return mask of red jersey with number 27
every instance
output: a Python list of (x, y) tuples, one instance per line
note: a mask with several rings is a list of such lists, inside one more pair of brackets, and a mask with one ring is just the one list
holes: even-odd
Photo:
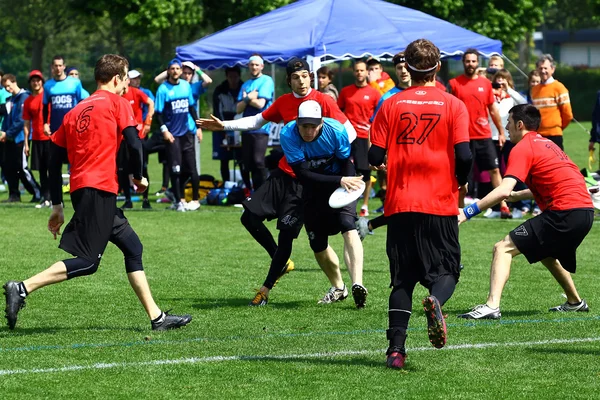
[(515, 145), (510, 154), (505, 178), (510, 176), (519, 180), (526, 184), (533, 194), (536, 202), (542, 211), (546, 210), (557, 211), (581, 208), (593, 208), (590, 196), (586, 188), (585, 182), (578, 168), (558, 146), (551, 141), (534, 132), (529, 132)]
[(443, 216), (458, 215), (458, 184), (455, 173), (454, 145), (469, 141), (468, 127), (469, 118), (465, 105), (455, 97), (435, 87), (415, 86), (394, 95), (384, 102), (376, 116), (371, 129), (371, 143), (387, 150), (387, 192), (384, 207), (385, 216), (403, 212), (415, 212)]
[(137, 127), (131, 106), (128, 101), (120, 96), (104, 90), (98, 90), (89, 97), (76, 105), (65, 117), (59, 129), (52, 137), (54, 143), (66, 149), (71, 166), (70, 187), (71, 192), (86, 187), (117, 194), (118, 190), (116, 157), (119, 146), (123, 137), (122, 132), (126, 127)]
[[(332, 118), (343, 124), (349, 119), (344, 114), (339, 108), (336, 103), (331, 97), (311, 88), (309, 93), (303, 97), (299, 97), (293, 93), (289, 93), (277, 98), (275, 102), (266, 110), (262, 112), (262, 116), (265, 120), (277, 123), (282, 121), (286, 124), (297, 118), (298, 114), (298, 109), (301, 103), (308, 100), (315, 100), (321, 105), (322, 111), (322, 116)], [(292, 169), (289, 165), (286, 158), (282, 157), (278, 165), (281, 169), (289, 175), (295, 177)]]

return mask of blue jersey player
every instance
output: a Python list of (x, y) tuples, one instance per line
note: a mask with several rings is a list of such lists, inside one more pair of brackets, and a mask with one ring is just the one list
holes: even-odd
[[(194, 211), (200, 207), (198, 194), (199, 178), (196, 166), (195, 145), (195, 135), (197, 131), (195, 122), (198, 118), (194, 103), (191, 87), (188, 82), (180, 78), (182, 74), (182, 65), (180, 59), (174, 59), (169, 63), (167, 81), (161, 84), (157, 90), (155, 106), (155, 115), (160, 125), (160, 129), (166, 142), (167, 163), (169, 166), (173, 193), (177, 201), (171, 206), (176, 211)], [(191, 177), (193, 196), (193, 200), (186, 204), (183, 200), (183, 186), (187, 176)]]
[[(237, 100), (236, 111), (244, 117), (254, 116), (263, 112), (272, 104), (274, 96), (274, 83), (271, 77), (263, 74), (264, 62), (260, 55), (254, 54), (249, 59), (248, 66), (250, 73), (250, 78), (244, 82), (238, 96)], [(242, 177), (247, 188), (255, 190), (260, 187), (266, 178), (265, 155), (268, 144), (269, 134), (269, 122), (258, 129), (246, 131), (242, 133), (242, 160), (245, 167), (242, 171)]]
[(47, 81), (44, 85), (43, 105), (44, 131), (49, 136), (58, 130), (66, 114), (78, 104), (83, 98), (82, 86), (79, 80), (65, 75), (65, 65), (63, 56), (54, 56), (52, 62), (51, 66), (53, 78)]
[(344, 258), (353, 283), (352, 292), (357, 308), (364, 308), (368, 291), (363, 285), (363, 248), (355, 226), (356, 216), (356, 200), (343, 208), (332, 209), (327, 202), (330, 196), (340, 185), (349, 191), (362, 190), (362, 177), (355, 176), (355, 168), (350, 159), (351, 146), (344, 124), (330, 118), (323, 118), (320, 104), (313, 100), (307, 100), (299, 106), (297, 120), (289, 123), (283, 128), (280, 138), (284, 153), (297, 178), (304, 186), (303, 197), (305, 208), (305, 225), (311, 248), (319, 265), (328, 278), (332, 286), (319, 303), (326, 304), (344, 300), (349, 294), (341, 276), (338, 257), (328, 243), (328, 236), (342, 233), (344, 240)]

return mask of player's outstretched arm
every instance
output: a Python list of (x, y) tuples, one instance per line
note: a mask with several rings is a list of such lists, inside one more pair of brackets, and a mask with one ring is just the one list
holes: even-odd
[(223, 121), (211, 114), (209, 119), (204, 118), (200, 118), (196, 120), (196, 124), (198, 128), (204, 129), (212, 131), (220, 131), (224, 130), (224, 126)]
[(509, 177), (505, 177), (502, 181), (500, 185), (490, 192), (489, 194), (479, 201), (468, 206), (463, 209), (464, 215), (466, 219), (470, 219), (478, 214), (482, 211), (495, 205), (508, 198), (511, 194), (517, 182), (516, 178)]

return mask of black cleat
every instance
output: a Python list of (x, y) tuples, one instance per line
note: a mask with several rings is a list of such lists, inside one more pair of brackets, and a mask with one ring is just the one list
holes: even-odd
[(12, 281), (8, 281), (3, 287), (6, 301), (5, 314), (6, 318), (8, 322), (8, 326), (10, 330), (14, 330), (17, 320), (17, 315), (20, 310), (25, 306), (25, 299), (20, 296), (18, 286), (19, 282)]
[(126, 200), (120, 208), (123, 210), (128, 209), (133, 209), (133, 206), (131, 200)]
[(152, 208), (149, 201), (146, 199), (147, 200), (143, 200), (142, 207), (142, 209), (149, 210), (153, 209)]
[(366, 303), (366, 300), (368, 293), (367, 289), (362, 285), (358, 284), (353, 284), (352, 287), (352, 293), (355, 303), (356, 307), (359, 309), (364, 308)]
[(151, 323), (152, 327), (152, 330), (162, 331), (172, 329), (176, 329), (187, 325), (192, 320), (192, 316), (187, 314), (180, 316), (172, 314), (168, 312), (164, 312), (164, 319), (160, 322), (157, 323), (153, 322)]

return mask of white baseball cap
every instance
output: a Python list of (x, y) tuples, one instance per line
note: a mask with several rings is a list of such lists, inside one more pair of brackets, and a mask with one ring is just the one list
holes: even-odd
[(298, 112), (297, 124), (307, 124), (318, 125), (322, 123), (322, 110), (320, 105), (317, 101), (313, 100), (308, 100), (300, 104)]
[(135, 70), (131, 70), (128, 72), (128, 76), (130, 79), (134, 79), (137, 78), (141, 76), (141, 73), (139, 71)]
[(182, 63), (182, 67), (185, 67), (183, 66), (190, 68), (193, 72), (196, 68), (196, 65), (190, 61), (185, 61)]

